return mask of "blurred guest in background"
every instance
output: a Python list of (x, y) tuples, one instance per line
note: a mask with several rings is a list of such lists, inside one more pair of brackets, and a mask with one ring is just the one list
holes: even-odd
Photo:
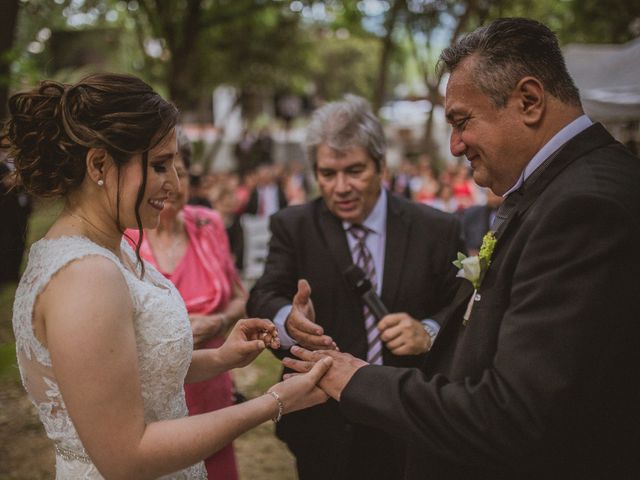
[(223, 220), (229, 242), (232, 255), (236, 267), (240, 272), (243, 267), (243, 259), (244, 245), (243, 232), (238, 213), (237, 214), (239, 201), (235, 189), (234, 185), (238, 185), (234, 182), (230, 182), (220, 188), (215, 204), (215, 210), (219, 213)]
[(432, 167), (431, 158), (428, 154), (422, 154), (419, 158), (417, 164), (417, 173), (410, 181), (411, 196), (413, 200), (422, 203), (427, 203), (435, 198), (439, 187), (437, 179)]
[[(175, 158), (175, 166), (180, 183), (180, 190), (170, 195), (161, 213), (159, 228), (145, 231), (140, 251), (140, 256), (152, 264), (177, 287), (185, 302), (190, 318), (195, 348), (218, 348), (224, 343), (224, 335), (228, 328), (245, 314), (246, 294), (234, 266), (223, 221), (218, 213), (210, 209), (186, 204), (189, 193), (189, 160), (191, 156), (190, 143), (182, 133), (178, 138), (179, 155)], [(232, 379), (227, 371), (208, 380), (185, 385), (186, 400), (190, 416), (231, 406), (233, 397)], [(230, 444), (204, 461), (209, 479), (237, 479), (238, 475), (233, 448)], [(138, 231), (128, 230), (127, 234), (136, 245), (139, 237)]]
[(309, 193), (310, 187), (304, 164), (301, 160), (293, 160), (288, 163), (284, 172), (282, 181), (286, 198), (289, 205), (301, 204), (305, 202)]
[(404, 158), (397, 172), (394, 173), (391, 178), (390, 190), (394, 193), (411, 200), (411, 194), (410, 183), (415, 174), (415, 167), (409, 158)]
[(452, 188), (452, 192), (458, 204), (459, 208), (463, 209), (471, 206), (477, 203), (476, 196), (477, 188), (471, 177), (470, 169), (465, 165), (461, 164), (452, 170), (452, 174), (450, 182)]
[(252, 146), (252, 154), (254, 161), (254, 166), (257, 167), (264, 164), (273, 165), (274, 161), (273, 154), (274, 141), (268, 126), (263, 126), (260, 130), (256, 139)]
[(256, 185), (249, 197), (245, 212), (252, 215), (257, 215), (263, 217), (268, 217), (287, 206), (287, 198), (274, 172), (274, 166), (269, 164), (263, 163), (256, 168)]
[(486, 190), (487, 200), (485, 205), (475, 205), (468, 208), (462, 213), (462, 220), (463, 234), (468, 253), (470, 255), (477, 255), (480, 249), (484, 235), (488, 232), (495, 218), (497, 210), (504, 198), (495, 194), (489, 189)]
[(242, 177), (255, 168), (255, 164), (253, 156), (254, 145), (256, 138), (249, 128), (245, 128), (242, 133), (241, 137), (234, 148), (234, 152), (236, 160), (236, 172)]
[[(190, 205), (203, 206), (208, 208), (212, 208), (212, 204), (209, 195), (207, 185), (204, 181), (202, 167), (199, 165), (191, 165), (188, 172), (189, 180), (189, 194), (187, 203)], [(192, 152), (190, 148), (189, 149), (185, 148), (183, 152), (184, 155), (183, 160), (186, 165), (190, 165)]]
[(10, 163), (0, 158), (0, 284), (18, 280), (25, 247), (28, 220), (32, 207), (31, 198), (12, 184)]
[(450, 184), (446, 183), (440, 183), (435, 198), (422, 202), (444, 212), (451, 213), (455, 213), (459, 211), (461, 207), (457, 199), (454, 197), (453, 190)]

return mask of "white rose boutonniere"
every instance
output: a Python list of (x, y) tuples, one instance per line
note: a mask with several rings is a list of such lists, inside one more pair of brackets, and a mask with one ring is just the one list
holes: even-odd
[(491, 263), (491, 259), (496, 242), (495, 234), (490, 231), (483, 237), (483, 241), (479, 252), (477, 256), (468, 257), (462, 253), (458, 252), (457, 260), (452, 263), (459, 269), (457, 277), (461, 277), (471, 282), (474, 289), (463, 318), (463, 324), (467, 326), (474, 302), (480, 300), (480, 296), (478, 290)]

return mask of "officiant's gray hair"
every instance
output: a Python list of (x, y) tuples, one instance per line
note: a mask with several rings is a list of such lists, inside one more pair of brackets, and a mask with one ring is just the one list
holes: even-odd
[(373, 113), (367, 101), (360, 97), (353, 95), (346, 95), (344, 100), (326, 104), (315, 111), (307, 128), (306, 143), (308, 156), (315, 172), (317, 160), (317, 149), (323, 144), (339, 152), (343, 152), (352, 147), (362, 147), (374, 161), (377, 172), (381, 170), (384, 161), (386, 150), (386, 143), (382, 126), (379, 120)]
[(474, 74), (478, 87), (487, 95), (498, 108), (506, 106), (508, 98), (516, 84), (526, 76), (533, 76), (539, 80), (546, 91), (566, 104), (581, 107), (579, 92), (568, 71), (555, 34), (546, 26), (534, 20), (523, 18), (501, 18), (488, 25), (477, 29), (443, 51), (440, 56), (438, 64), (440, 71), (453, 72), (465, 58), (475, 55), (478, 61), (474, 67)]

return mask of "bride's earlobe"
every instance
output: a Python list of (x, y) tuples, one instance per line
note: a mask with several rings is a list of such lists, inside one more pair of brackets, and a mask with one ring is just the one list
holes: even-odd
[(104, 186), (107, 162), (109, 161), (109, 156), (104, 149), (91, 148), (87, 153), (86, 158), (86, 162), (87, 174), (90, 179), (100, 187)]

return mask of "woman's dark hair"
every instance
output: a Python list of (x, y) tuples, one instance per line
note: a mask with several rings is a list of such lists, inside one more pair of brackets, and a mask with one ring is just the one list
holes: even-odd
[[(139, 208), (145, 193), (147, 174), (148, 154), (177, 124), (178, 112), (175, 106), (165, 100), (143, 81), (133, 76), (117, 74), (93, 74), (72, 85), (51, 81), (43, 81), (37, 89), (12, 95), (8, 102), (10, 116), (2, 131), (1, 146), (9, 150), (9, 156), (14, 160), (16, 181), (29, 192), (39, 197), (56, 197), (65, 196), (81, 184), (86, 174), (86, 155), (90, 148), (104, 149), (113, 159), (118, 169), (118, 189), (121, 167), (135, 155), (142, 154), (142, 167), (143, 179), (136, 198), (135, 213), (141, 238), (135, 251), (140, 262), (139, 250), (143, 235)], [(117, 201), (117, 225), (121, 232), (119, 204), (120, 196), (118, 190)]]

